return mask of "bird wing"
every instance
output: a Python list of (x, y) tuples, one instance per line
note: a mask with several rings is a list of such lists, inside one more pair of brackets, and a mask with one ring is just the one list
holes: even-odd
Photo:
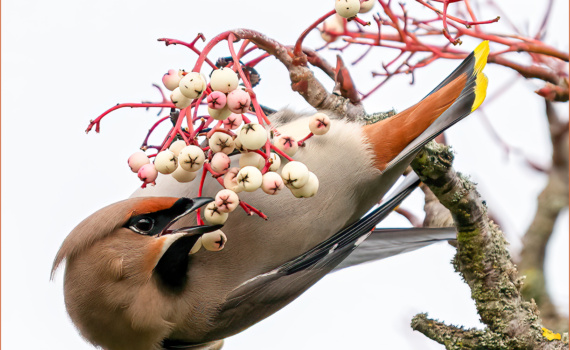
[(446, 227), (444, 228), (387, 228), (375, 229), (367, 239), (361, 244), (345, 259), (335, 267), (334, 271), (364, 263), (379, 260), (404, 253), (413, 251), (434, 243), (456, 239), (456, 227)]
[[(382, 202), (380, 206), (353, 224), (347, 227), (303, 254), (266, 273), (254, 277), (243, 283), (231, 292), (221, 307), (219, 316), (221, 322), (225, 321), (231, 324), (234, 320), (239, 322), (239, 315), (246, 314), (250, 317), (262, 319), (268, 316), (296, 298), (339, 264), (370, 236), (374, 227), (398, 206), (419, 184), (419, 180), (415, 173), (410, 173), (404, 180), (400, 186)], [(397, 250), (392, 247), (393, 254), (397, 254)], [(384, 257), (392, 255), (385, 252)]]

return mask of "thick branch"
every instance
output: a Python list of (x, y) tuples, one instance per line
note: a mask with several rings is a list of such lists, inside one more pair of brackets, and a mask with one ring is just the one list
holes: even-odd
[[(520, 292), (522, 282), (506, 248), (507, 244), (500, 229), (488, 219), (486, 208), (472, 183), (452, 168), (453, 156), (449, 148), (432, 142), (426, 146), (412, 162), (412, 167), (424, 183), (429, 186), (442, 204), (451, 211), (458, 233), (457, 253), (454, 260), (454, 266), (469, 286), (479, 314), (483, 323), (487, 326), (486, 332), (489, 339), (500, 340), (506, 345), (501, 348), (516, 349), (562, 349), (568, 346), (561, 341), (549, 341), (542, 334), (542, 327), (539, 321), (536, 305), (531, 302), (524, 301)], [(458, 348), (444, 344), (449, 350)]]
[(316, 109), (329, 111), (339, 116), (343, 116), (350, 120), (358, 120), (363, 119), (366, 113), (361, 103), (355, 104), (351, 103), (349, 99), (327, 92), (323, 85), (315, 78), (313, 72), (306, 66), (307, 56), (305, 56), (305, 62), (293, 59), (293, 53), (291, 49), (264, 35), (255, 31), (247, 29), (238, 29), (233, 31), (234, 35), (239, 39), (247, 39), (254, 43), (261, 49), (274, 56), (288, 69), (290, 77), (292, 89), (301, 94), (308, 103)]

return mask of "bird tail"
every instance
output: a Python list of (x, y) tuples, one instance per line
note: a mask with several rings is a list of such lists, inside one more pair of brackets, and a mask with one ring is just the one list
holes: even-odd
[(416, 104), (390, 118), (385, 119), (374, 124), (365, 126), (364, 131), (373, 149), (375, 156), (375, 167), (384, 172), (406, 159), (410, 159), (423, 146), (445, 130), (465, 117), (478, 108), (485, 98), (488, 81), (482, 71), (486, 64), (489, 51), (488, 41), (484, 41), (443, 81), (424, 98)]

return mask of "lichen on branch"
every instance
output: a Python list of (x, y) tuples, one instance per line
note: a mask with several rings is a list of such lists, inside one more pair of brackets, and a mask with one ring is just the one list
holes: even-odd
[[(469, 179), (452, 168), (453, 155), (449, 147), (432, 142), (425, 147), (412, 162), (412, 168), (451, 213), (458, 232), (457, 241), (457, 252), (453, 264), (470, 288), (472, 297), (482, 321), (486, 326), (485, 331), (466, 330), (431, 320), (424, 315), (417, 315), (412, 323), (413, 328), (451, 349), (568, 349), (568, 343), (560, 340), (549, 340), (543, 334), (544, 332), (535, 302), (524, 300), (521, 291), (523, 280), (518, 274), (516, 267), (511, 260), (503, 234), (499, 228), (487, 217), (487, 210), (474, 185)], [(473, 345), (474, 337), (485, 341), (483, 347)]]

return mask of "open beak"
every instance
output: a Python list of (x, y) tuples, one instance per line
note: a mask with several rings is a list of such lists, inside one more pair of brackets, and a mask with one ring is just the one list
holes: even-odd
[(187, 235), (202, 235), (202, 234), (214, 231), (222, 227), (222, 225), (208, 226), (204, 225), (180, 228), (173, 230), (168, 229), (181, 218), (195, 211), (205, 205), (215, 200), (214, 198), (208, 197), (199, 197), (194, 199), (186, 198), (181, 198), (172, 206), (171, 210), (174, 210), (180, 213), (169, 222), (158, 236), (161, 236), (169, 234), (184, 233)]
[(170, 227), (180, 219), (201, 207), (215, 200), (209, 197), (200, 197), (198, 198), (180, 198), (170, 209), (175, 216), (165, 227), (162, 232), (158, 235), (156, 243), (161, 245), (156, 254), (153, 254), (151, 269), (160, 279), (165, 287), (175, 290), (181, 290), (186, 283), (187, 277), (189, 258), (189, 252), (203, 234), (220, 229), (224, 225), (201, 225), (188, 227), (184, 227), (171, 230)]

